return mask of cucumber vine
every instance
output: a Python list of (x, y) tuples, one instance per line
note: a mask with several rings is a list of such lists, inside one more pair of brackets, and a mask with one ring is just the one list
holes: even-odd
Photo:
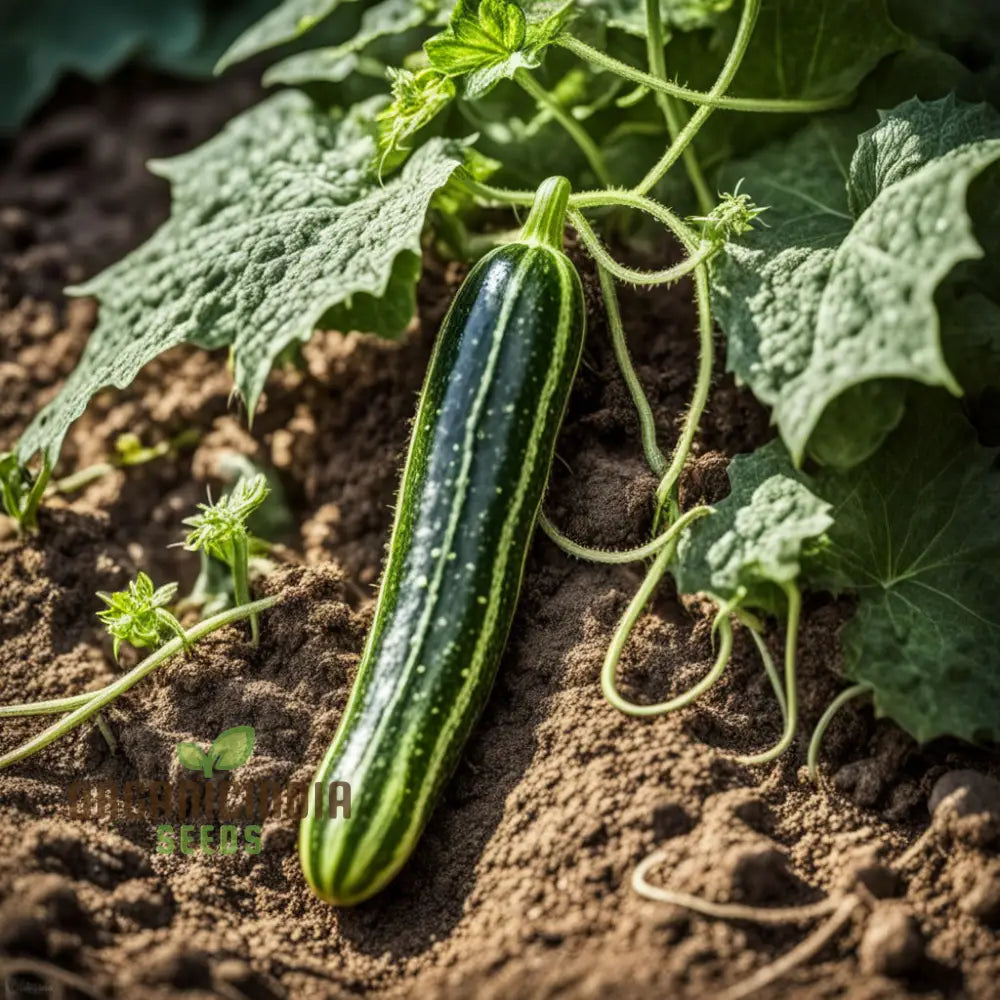
[[(853, 697), (866, 697), (920, 741), (947, 734), (973, 740), (1000, 738), (999, 537), (984, 513), (995, 509), (998, 490), (983, 411), (1000, 380), (1000, 352), (991, 336), (1000, 282), (973, 184), (1000, 160), (1000, 117), (993, 69), (961, 73), (935, 40), (926, 47), (934, 73), (906, 62), (914, 46), (880, 1), (846, 0), (836, 5), (779, 0), (708, 3), (421, 0), (401, 27), (378, 2), (348, 42), (289, 55), (267, 77), (291, 85), (236, 119), (205, 146), (155, 167), (171, 182), (175, 208), (159, 232), (127, 258), (74, 291), (101, 298), (100, 322), (79, 367), (0, 463), (3, 505), (29, 531), (66, 432), (98, 389), (128, 384), (142, 365), (179, 342), (230, 348), (235, 391), (253, 413), (269, 370), (317, 325), (397, 337), (412, 317), (425, 229), (439, 246), (466, 257), (512, 237), (479, 225), (486, 207), (517, 212), (533, 204), (540, 175), (566, 173), (572, 183), (565, 218), (594, 264), (614, 354), (637, 412), (643, 453), (657, 480), (648, 543), (626, 553), (599, 553), (565, 537), (543, 516), (540, 526), (577, 558), (649, 561), (643, 581), (614, 634), (601, 677), (606, 696), (619, 710), (649, 714), (686, 705), (723, 675), (735, 626), (750, 630), (781, 710), (782, 732), (772, 748), (745, 760), (767, 762), (793, 743), (798, 722), (795, 659), (803, 592), (854, 594), (860, 610), (844, 632), (844, 674), (851, 684), (820, 719), (807, 752), (811, 771), (832, 714)], [(717, 661), (692, 691), (655, 706), (635, 706), (619, 695), (616, 676), (630, 630), (668, 571), (684, 593), (706, 593), (716, 604)], [(685, 278), (693, 285), (698, 359), (693, 389), (675, 442), (667, 449), (630, 358), (619, 302), (619, 286), (665, 287)], [(713, 508), (682, 509), (678, 487), (712, 389), (716, 325), (725, 338), (728, 366), (770, 412), (780, 439), (731, 464), (732, 494)], [(187, 544), (226, 561), (240, 605), (248, 603), (246, 506), (261, 499), (236, 491), (192, 519)], [(295, 40), (330, 14), (329, 4), (301, 0), (303, 18), (264, 20), (233, 45), (222, 64)], [(638, 219), (677, 243), (681, 261), (643, 271), (610, 250)], [(786, 619), (782, 670), (772, 662), (757, 614)], [(960, 506), (964, 515), (941, 524), (898, 499), (894, 480), (908, 482), (930, 512)], [(934, 34), (916, 13), (907, 29), (927, 42)], [(901, 219), (937, 220), (900, 236)]]

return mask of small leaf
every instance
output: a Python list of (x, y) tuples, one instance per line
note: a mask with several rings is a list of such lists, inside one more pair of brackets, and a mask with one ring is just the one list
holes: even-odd
[(477, 9), (468, 0), (459, 0), (446, 30), (424, 43), (424, 50), (434, 70), (447, 77), (465, 77), (464, 95), (471, 99), (483, 98), (501, 79), (512, 78), (519, 69), (538, 67), (541, 53), (561, 31), (570, 10), (570, 2), (528, 4), (526, 9), (510, 0), (482, 0)]
[(714, 507), (712, 514), (696, 522), (684, 533), (678, 548), (677, 587), (684, 593), (703, 591), (742, 605), (777, 611), (784, 603), (778, 588), (798, 579), (803, 556), (832, 524), (829, 504), (815, 495), (792, 467), (787, 454), (780, 442), (773, 442), (751, 454), (736, 456), (730, 464), (729, 475), (732, 486), (729, 496)]
[(209, 758), (196, 744), (188, 742), (182, 742), (177, 745), (177, 754), (179, 761), (183, 767), (196, 771), (203, 772), (206, 764)]
[(213, 767), (219, 770), (231, 771), (243, 765), (252, 755), (255, 738), (255, 732), (252, 726), (238, 726), (226, 730), (214, 741), (209, 751), (209, 755), (213, 760)]

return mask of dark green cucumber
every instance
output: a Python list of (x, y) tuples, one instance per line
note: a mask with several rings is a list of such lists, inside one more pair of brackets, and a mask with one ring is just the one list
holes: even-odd
[(491, 689), (514, 612), (528, 548), (547, 481), (558, 432), (581, 353), (584, 329), (583, 295), (579, 277), (560, 247), (569, 186), (564, 178), (551, 178), (541, 186), (519, 242), (497, 248), (477, 263), (458, 292), (439, 333), (415, 420), (375, 615), (349, 702), (332, 744), (318, 770), (316, 783), (347, 782), (350, 787), (350, 817), (310, 813), (300, 827), (300, 858), (307, 880), (320, 897), (342, 906), (357, 903), (386, 886), (410, 855)]

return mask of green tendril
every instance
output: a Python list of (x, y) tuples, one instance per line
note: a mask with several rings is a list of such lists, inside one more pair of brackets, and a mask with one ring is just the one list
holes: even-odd
[(710, 394), (714, 360), (713, 331), (707, 265), (699, 264), (695, 270), (695, 294), (698, 311), (699, 357), (695, 387), (685, 420), (670, 463), (657, 488), (657, 515), (654, 521), (655, 531), (664, 513), (671, 505), (676, 506), (676, 488), (688, 456)]
[(713, 685), (723, 674), (729, 661), (732, 648), (732, 628), (727, 615), (718, 616), (712, 629), (717, 628), (720, 642), (716, 659), (708, 674), (684, 693), (666, 701), (649, 705), (642, 705), (629, 701), (619, 694), (616, 685), (616, 673), (626, 643), (635, 625), (660, 582), (675, 554), (678, 521), (671, 530), (672, 536), (668, 544), (662, 547), (618, 624), (606, 654), (601, 673), (602, 692), (611, 705), (626, 714), (642, 717), (664, 714), (688, 706)]
[(843, 706), (852, 700), (872, 692), (872, 686), (866, 683), (860, 683), (844, 689), (832, 700), (817, 723), (809, 743), (807, 754), (807, 763), (809, 776), (814, 781), (818, 780), (818, 770), (819, 758), (823, 739), (828, 728), (835, 716)]
[(571, 209), (568, 213), (569, 223), (576, 229), (589, 253), (598, 264), (620, 281), (636, 285), (651, 286), (675, 283), (691, 273), (699, 264), (707, 262), (717, 251), (717, 247), (706, 244), (700, 248), (693, 254), (677, 264), (657, 271), (646, 271), (629, 268), (615, 260), (602, 245), (598, 236), (579, 210)]
[[(696, 109), (695, 113), (679, 131), (662, 157), (648, 172), (635, 188), (637, 194), (646, 194), (658, 183), (673, 165), (684, 153), (712, 113), (715, 106), (726, 106), (722, 104), (704, 104)], [(707, 96), (715, 102), (723, 101), (723, 96), (735, 77), (750, 41), (759, 11), (761, 0), (745, 0), (735, 39), (717, 78)], [(801, 108), (800, 110), (818, 110), (815, 108)], [(745, 110), (762, 110), (758, 107)], [(786, 107), (782, 110), (793, 110)]]
[(591, 548), (577, 543), (560, 532), (543, 512), (539, 514), (538, 524), (544, 533), (562, 550), (571, 556), (586, 561), (607, 564), (625, 564), (650, 558), (677, 538), (680, 533), (687, 525), (711, 512), (711, 507), (705, 506), (694, 508), (683, 515), (666, 531), (657, 537), (641, 546), (625, 550), (607, 550)]
[[(663, 21), (659, 0), (645, 0), (647, 47), (647, 59), (651, 75), (664, 83), (669, 83), (666, 69)], [(684, 166), (703, 212), (710, 210), (712, 203), (711, 193), (693, 147), (689, 146), (683, 153)], [(677, 99), (661, 91), (655, 91), (656, 100), (673, 143), (686, 121), (685, 113), (679, 105)]]
[(783, 753), (791, 744), (795, 735), (798, 719), (798, 710), (796, 668), (797, 639), (801, 614), (801, 594), (795, 583), (788, 583), (783, 586), (788, 605), (786, 628), (784, 674), (784, 691), (787, 702), (787, 711), (782, 736), (772, 748), (762, 753), (738, 757), (740, 763), (751, 765), (770, 763)]

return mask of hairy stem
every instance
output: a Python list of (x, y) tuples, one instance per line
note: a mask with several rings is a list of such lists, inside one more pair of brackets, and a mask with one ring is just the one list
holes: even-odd
[(696, 301), (698, 310), (699, 360), (694, 392), (681, 433), (674, 450), (670, 464), (657, 489), (657, 525), (664, 509), (672, 499), (695, 435), (698, 429), (710, 392), (714, 358), (713, 330), (709, 292), (708, 270), (706, 264), (699, 264), (695, 270)]
[[(0, 757), (0, 770), (34, 754), (88, 720), (158, 667), (184, 649), (184, 642), (178, 637), (168, 641), (129, 672), (105, 687), (89, 695), (86, 701), (62, 719), (17, 748)], [(187, 645), (193, 644), (213, 631), (261, 612), (275, 605), (279, 599), (276, 595), (224, 611), (199, 623), (185, 631)]]
[[(630, 268), (616, 261), (602, 245), (598, 236), (579, 210), (571, 209), (568, 215), (569, 222), (578, 232), (589, 253), (600, 266), (620, 281), (637, 285), (650, 286), (668, 284), (678, 281), (689, 274), (700, 264), (708, 261), (718, 250), (714, 245), (706, 243), (693, 254), (676, 265), (656, 271), (646, 271)], [(661, 468), (657, 474), (663, 474)]]
[(523, 189), (519, 190), (502, 188), (489, 185), (474, 178), (464, 168), (459, 168), (453, 176), (475, 197), (484, 204), (506, 206), (532, 206), (536, 192)]
[(598, 261), (597, 270), (614, 354), (624, 380), (635, 405), (639, 422), (642, 445), (647, 461), (655, 474), (661, 475), (666, 465), (666, 460), (657, 442), (655, 422), (650, 405), (636, 373), (629, 354), (614, 282), (606, 269)]
[[(659, 0), (646, 0), (647, 58), (651, 75), (664, 82), (668, 82), (664, 50), (665, 46)], [(694, 190), (702, 212), (706, 214), (712, 209), (715, 200), (708, 186), (693, 146), (689, 145), (683, 154), (685, 169)], [(684, 123), (683, 115), (676, 98), (656, 90), (656, 99), (667, 126), (671, 141), (675, 141)]]
[[(725, 86), (719, 92), (715, 86), (707, 92), (696, 91), (658, 78), (610, 56), (569, 34), (563, 34), (555, 42), (582, 59), (625, 79), (689, 103), (705, 107), (748, 112), (771, 113), (815, 113), (842, 107), (852, 99), (853, 91), (822, 98), (802, 99), (731, 97), (724, 96)], [(749, 3), (759, 8), (759, 0), (749, 0)], [(740, 50), (739, 59), (744, 54)]]
[(514, 79), (540, 106), (547, 110), (568, 134), (584, 155), (599, 181), (608, 187), (612, 186), (612, 180), (602, 153), (587, 132), (527, 70), (519, 69), (515, 74)]
[[(725, 107), (719, 103), (735, 76), (750, 41), (762, 0), (745, 0), (741, 17), (733, 45), (709, 94), (715, 103), (714, 107)], [(653, 188), (689, 146), (714, 109), (713, 104), (703, 104), (696, 111), (673, 140), (665, 153), (635, 188), (636, 193), (645, 194)], [(786, 108), (782, 110), (795, 110)]]
[(811, 737), (807, 753), (808, 772), (811, 779), (815, 781), (818, 777), (818, 765), (822, 742), (826, 732), (833, 719), (840, 709), (851, 700), (866, 694), (871, 694), (872, 688), (868, 683), (860, 683), (849, 687), (842, 691), (833, 699), (820, 718)]
[(544, 533), (561, 549), (568, 554), (578, 559), (605, 564), (624, 564), (643, 560), (654, 555), (678, 536), (687, 525), (701, 517), (711, 513), (711, 507), (704, 506), (694, 508), (683, 515), (666, 531), (657, 537), (641, 546), (626, 550), (608, 550), (596, 549), (581, 545), (561, 533), (543, 513), (539, 514), (538, 524)]
[(750, 765), (768, 763), (780, 756), (790, 745), (794, 738), (798, 722), (796, 668), (797, 641), (801, 611), (801, 594), (795, 583), (788, 583), (783, 586), (788, 604), (786, 629), (784, 673), (784, 688), (787, 701), (787, 712), (783, 734), (779, 740), (771, 749), (759, 754), (744, 756), (737, 758), (742, 763)]
[(646, 195), (623, 189), (610, 189), (597, 191), (584, 191), (570, 196), (569, 204), (572, 209), (579, 209), (618, 206), (633, 208), (644, 212), (658, 221), (677, 237), (690, 256), (696, 253), (700, 245), (700, 235), (690, 226), (668, 208)]
[[(231, 546), (232, 552), (231, 570), (234, 588), (234, 599), (238, 605), (250, 605), (249, 572), (249, 546), (246, 532), (239, 532), (233, 537)], [(251, 645), (256, 647), (259, 640), (259, 624), (256, 612), (250, 612), (249, 617), (251, 633)]]

